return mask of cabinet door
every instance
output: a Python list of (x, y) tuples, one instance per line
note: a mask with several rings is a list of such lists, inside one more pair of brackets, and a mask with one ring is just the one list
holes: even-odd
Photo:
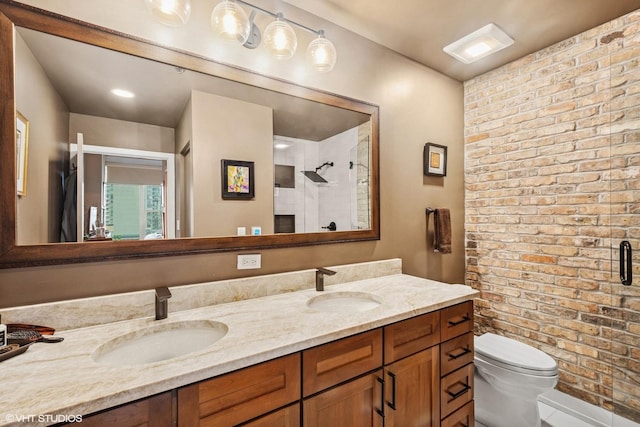
[(300, 403), (295, 404), (287, 407), (244, 424), (242, 424), (242, 427), (300, 427)]
[(386, 403), (385, 414), (385, 427), (433, 427), (438, 426), (440, 421), (439, 372), (439, 347), (435, 346), (385, 367), (385, 399)]
[(383, 427), (383, 410), (382, 393), (383, 383), (381, 370), (358, 378), (307, 399), (303, 403), (303, 426), (308, 427)]
[(172, 419), (173, 405), (171, 392), (166, 392), (161, 394), (127, 404), (92, 415), (83, 417), (81, 425), (72, 423), (63, 425), (74, 426), (78, 425), (94, 427), (112, 426), (131, 427), (147, 426), (152, 427), (169, 427), (173, 425)]
[(265, 414), (292, 403), (300, 399), (300, 354), (295, 354), (279, 358), (181, 388), (178, 391), (178, 425), (186, 427), (199, 426), (212, 426), (219, 427), (234, 426)]

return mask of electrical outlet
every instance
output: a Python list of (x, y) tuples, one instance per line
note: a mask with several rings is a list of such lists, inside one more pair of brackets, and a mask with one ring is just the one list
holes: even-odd
[(237, 269), (261, 269), (261, 254), (246, 254), (244, 255), (237, 255)]

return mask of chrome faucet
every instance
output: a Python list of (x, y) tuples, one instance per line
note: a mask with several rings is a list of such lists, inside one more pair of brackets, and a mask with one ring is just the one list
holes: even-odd
[(317, 268), (315, 273), (316, 279), (316, 290), (319, 291), (324, 291), (324, 275), (328, 275), (331, 276), (337, 273), (336, 271), (331, 270), (324, 268), (321, 267)]
[(166, 319), (168, 315), (168, 300), (172, 295), (167, 287), (161, 287), (155, 289), (155, 319), (157, 320)]

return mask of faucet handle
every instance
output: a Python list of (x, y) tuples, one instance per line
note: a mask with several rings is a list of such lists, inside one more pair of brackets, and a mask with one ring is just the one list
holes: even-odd
[(316, 268), (317, 272), (327, 275), (331, 276), (337, 273), (336, 271), (330, 270), (326, 268), (321, 267), (317, 267), (319, 268)]
[(159, 301), (165, 301), (172, 297), (172, 295), (168, 287), (160, 287), (155, 289), (156, 296)]

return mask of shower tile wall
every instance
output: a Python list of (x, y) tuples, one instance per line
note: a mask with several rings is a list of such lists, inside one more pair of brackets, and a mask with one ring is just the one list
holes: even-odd
[[(288, 147), (274, 150), (274, 164), (294, 166), (295, 188), (279, 188), (275, 190), (274, 215), (295, 215), (295, 232), (319, 232), (331, 222), (336, 222), (338, 230), (349, 230), (355, 228), (351, 216), (351, 203), (349, 153), (358, 144), (358, 126), (326, 139), (317, 142), (279, 136), (274, 136), (274, 143), (280, 143)], [(312, 170), (326, 162), (332, 162), (334, 166), (326, 166), (317, 172), (329, 183), (314, 183), (299, 172), (306, 170)]]
[[(615, 167), (610, 160), (609, 121), (624, 121), (637, 129), (627, 140), (629, 154), (637, 161), (640, 150), (638, 117), (640, 90), (640, 10), (465, 82), (465, 211), (467, 283), (482, 292), (477, 304), (476, 332), (496, 331), (541, 349), (557, 359), (560, 370), (560, 390), (589, 402), (618, 412), (636, 421), (640, 421), (640, 385), (631, 379), (640, 377), (640, 309), (612, 292), (613, 281), (610, 249), (616, 229), (610, 227), (610, 168)], [(624, 118), (622, 111), (609, 111), (611, 97), (625, 100), (622, 104), (634, 103), (636, 116)], [(636, 191), (640, 188), (638, 176), (629, 176), (628, 186)], [(628, 397), (612, 403), (613, 387)], [(623, 79), (614, 77), (617, 70), (630, 70)], [(619, 372), (630, 372), (626, 379), (619, 379)]]

